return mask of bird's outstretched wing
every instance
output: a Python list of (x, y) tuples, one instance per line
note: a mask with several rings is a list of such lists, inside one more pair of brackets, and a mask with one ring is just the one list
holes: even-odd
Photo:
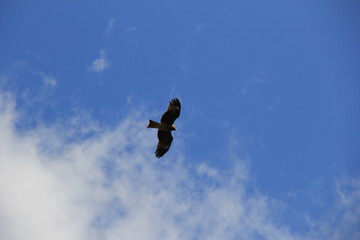
[(171, 100), (169, 106), (167, 110), (163, 115), (161, 119), (161, 123), (173, 124), (176, 119), (180, 116), (181, 106), (180, 102), (178, 98), (175, 98)]
[(164, 131), (158, 130), (158, 137), (159, 141), (157, 145), (157, 148), (155, 152), (155, 156), (158, 158), (162, 157), (169, 149), (171, 145), (173, 138), (170, 131)]

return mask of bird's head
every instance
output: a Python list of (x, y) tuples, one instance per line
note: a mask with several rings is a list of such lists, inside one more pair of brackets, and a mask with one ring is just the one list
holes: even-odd
[(172, 130), (177, 130), (175, 126), (175, 125), (172, 124), (172, 126), (171, 124)]

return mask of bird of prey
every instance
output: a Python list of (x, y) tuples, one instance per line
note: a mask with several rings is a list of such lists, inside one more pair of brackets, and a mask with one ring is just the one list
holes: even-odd
[(169, 149), (171, 145), (173, 138), (171, 134), (171, 131), (176, 130), (176, 128), (173, 124), (176, 119), (180, 116), (181, 105), (179, 99), (175, 98), (171, 100), (167, 110), (162, 116), (160, 123), (152, 120), (149, 120), (149, 124), (148, 124), (147, 128), (154, 128), (158, 129), (158, 133), (157, 134), (159, 141), (155, 152), (155, 156), (158, 158), (162, 157)]

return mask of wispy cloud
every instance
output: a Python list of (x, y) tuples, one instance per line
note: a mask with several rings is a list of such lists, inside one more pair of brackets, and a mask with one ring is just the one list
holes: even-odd
[(360, 233), (359, 229), (360, 223), (360, 178), (354, 178), (344, 177), (336, 181), (336, 194), (337, 198), (335, 212), (334, 217), (334, 221), (333, 225), (337, 225), (337, 228), (333, 229), (332, 234), (334, 239), (360, 239)]
[(109, 34), (112, 30), (117, 21), (116, 18), (113, 17), (111, 18), (110, 19), (107, 26), (106, 33)]
[(55, 77), (48, 74), (42, 71), (38, 71), (30, 70), (30, 73), (36, 76), (38, 76), (40, 77), (43, 84), (43, 87), (54, 87), (58, 84), (58, 80)]
[[(190, 165), (191, 159), (172, 149), (165, 158), (158, 160), (153, 157), (156, 133), (145, 128), (144, 116), (135, 110), (114, 127), (104, 128), (92, 127), (96, 133), (88, 137), (80, 139), (76, 137), (82, 129), (78, 125), (88, 121), (93, 126), (89, 115), (80, 114), (71, 125), (61, 123), (48, 127), (39, 127), (20, 133), (14, 126), (18, 114), (14, 107), (15, 103), (10, 94), (0, 93), (0, 239), (22, 240), (63, 239), (75, 240), (156, 239), (179, 239), (183, 240), (200, 239), (311, 239), (308, 235), (300, 236), (291, 232), (289, 226), (278, 222), (278, 208), (269, 197), (256, 191), (248, 192), (250, 177), (248, 171), (240, 159), (225, 173), (206, 164)], [(346, 191), (339, 187), (339, 192), (343, 203), (348, 206), (357, 195)]]
[(196, 33), (197, 32), (199, 32), (203, 30), (203, 28), (207, 26), (207, 24), (199, 23), (195, 24)]
[(269, 111), (274, 109), (279, 103), (279, 97), (276, 97), (275, 99), (271, 104), (265, 105), (265, 109)]
[(130, 26), (126, 28), (126, 32), (135, 32), (137, 29), (137, 27), (135, 26)]
[(256, 86), (263, 83), (265, 79), (257, 77), (253, 77), (247, 80), (240, 81), (238, 82), (239, 88), (239, 93), (242, 95), (249, 95), (250, 93), (253, 89)]
[(38, 75), (41, 76), (43, 84), (46, 86), (53, 86), (53, 87), (57, 85), (57, 79), (54, 77), (44, 73), (45, 72), (37, 72)]
[(109, 62), (106, 58), (106, 53), (104, 49), (100, 50), (99, 55), (100, 55), (99, 58), (95, 59), (92, 64), (92, 65), (88, 67), (89, 72), (90, 71), (101, 72), (108, 68), (110, 63)]

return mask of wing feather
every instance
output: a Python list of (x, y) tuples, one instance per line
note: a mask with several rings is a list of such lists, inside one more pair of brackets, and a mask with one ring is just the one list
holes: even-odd
[(178, 98), (175, 98), (171, 100), (167, 110), (163, 115), (161, 119), (161, 123), (173, 124), (176, 119), (180, 116), (181, 106), (181, 104)]
[(155, 156), (158, 158), (162, 157), (169, 149), (173, 140), (173, 138), (170, 131), (164, 131), (158, 130), (158, 138), (159, 140), (156, 151), (155, 152)]

